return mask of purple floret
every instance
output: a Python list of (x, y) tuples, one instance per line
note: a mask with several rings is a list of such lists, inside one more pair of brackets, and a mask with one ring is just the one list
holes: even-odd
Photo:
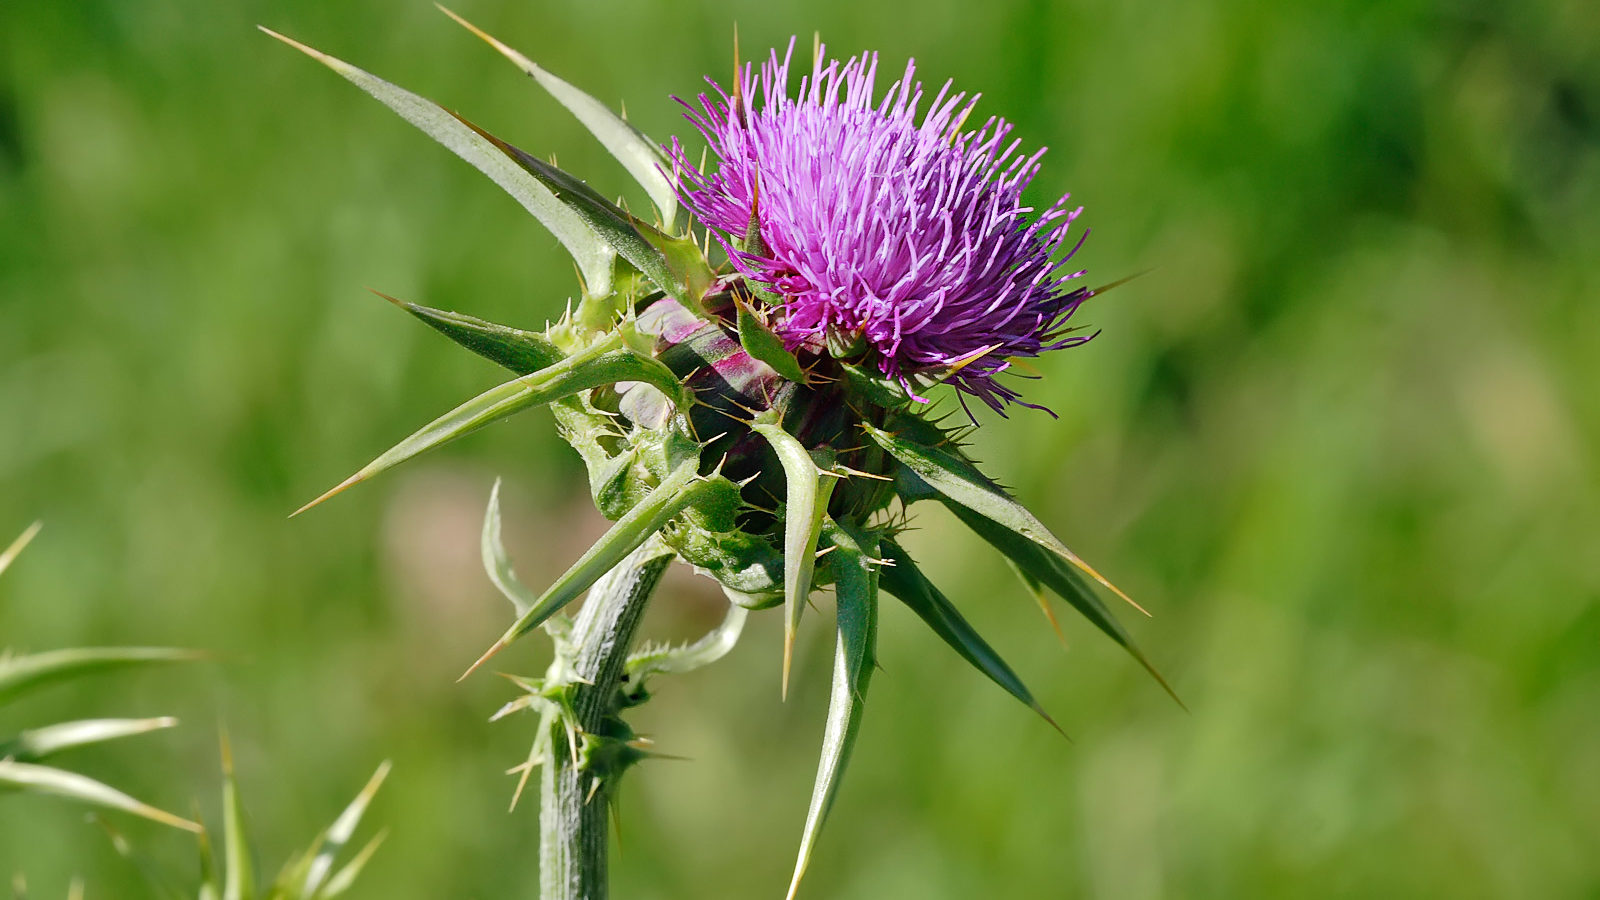
[[(683, 202), (717, 235), (738, 271), (779, 295), (785, 307), (777, 328), (793, 348), (864, 344), (870, 364), (910, 390), (917, 374), (941, 375), (960, 365), (950, 382), (999, 411), (1019, 395), (995, 379), (1014, 359), (1088, 341), (1064, 324), (1089, 291), (1068, 286), (1082, 271), (1066, 271), (1069, 226), (1080, 213), (1064, 196), (1037, 215), (1021, 200), (1044, 151), (1020, 156), (1008, 122), (992, 117), (980, 129), (961, 131), (978, 98), (942, 87), (917, 123), (923, 92), (911, 62), (875, 106), (876, 53), (837, 62), (819, 52), (810, 75), (801, 79), (797, 100), (787, 93), (793, 41), (781, 60), (775, 50), (757, 72), (746, 64), (736, 97), (708, 78), (714, 91), (685, 106), (718, 164), (700, 172), (676, 140), (671, 147)], [(750, 224), (755, 198), (764, 255), (740, 250)]]

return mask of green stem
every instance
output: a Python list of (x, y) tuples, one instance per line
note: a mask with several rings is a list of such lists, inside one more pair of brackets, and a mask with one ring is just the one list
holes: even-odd
[[(595, 771), (596, 760), (574, 764), (565, 735), (556, 735), (542, 774), (540, 829), (541, 900), (604, 900), (607, 896), (608, 796), (619, 773)], [(580, 734), (601, 734), (607, 719), (617, 714), (618, 685), (633, 638), (648, 601), (673, 555), (652, 539), (595, 583), (573, 626), (570, 638), (573, 672), (579, 681), (573, 693), (572, 710)]]

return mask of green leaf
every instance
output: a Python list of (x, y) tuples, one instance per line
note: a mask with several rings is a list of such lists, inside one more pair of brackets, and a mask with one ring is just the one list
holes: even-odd
[(585, 183), (560, 169), (492, 135), (458, 115), (457, 119), (542, 183), (550, 192), (630, 264), (652, 281), (660, 289), (693, 312), (700, 313), (700, 300), (712, 276), (702, 261), (695, 265), (699, 253), (692, 240), (673, 238), (624, 211), (597, 193)]
[(527, 375), (556, 364), (566, 356), (555, 345), (541, 334), (503, 326), (458, 313), (434, 309), (405, 301), (374, 291), (380, 296), (411, 314), (461, 346), (519, 375)]
[(1013, 670), (977, 632), (950, 601), (922, 573), (908, 553), (897, 544), (887, 539), (882, 542), (882, 552), (888, 564), (880, 571), (881, 588), (899, 599), (922, 619), (942, 639), (963, 658), (998, 685), (1036, 712), (1060, 732), (1060, 727), (1043, 709)]
[(517, 620), (461, 677), (465, 678), (512, 642), (532, 630), (584, 593), (602, 576), (642, 545), (675, 515), (695, 500), (708, 482), (695, 482), (699, 459), (692, 457), (684, 460), (653, 489), (624, 515), (559, 578)]
[(192, 651), (169, 648), (114, 647), (110, 648), (77, 648), (48, 651), (22, 656), (0, 658), (0, 704), (22, 693), (45, 685), (92, 673), (139, 665), (192, 661), (204, 659), (205, 655)]
[(223, 857), (224, 867), (222, 900), (252, 900), (255, 894), (253, 864), (242, 804), (240, 798), (230, 743), (224, 733), (220, 742), (223, 780), (223, 815), (224, 837)]
[(147, 719), (100, 719), (66, 722), (25, 731), (9, 741), (0, 742), (0, 759), (10, 758), (20, 762), (37, 762), (63, 751), (173, 727), (178, 724), (175, 718), (164, 717)]
[(722, 622), (715, 628), (694, 642), (681, 647), (661, 646), (643, 649), (629, 655), (625, 664), (625, 672), (635, 681), (653, 674), (683, 674), (714, 663), (726, 655), (737, 643), (748, 617), (749, 610), (730, 599), (729, 608)]
[(1051, 606), (1043, 583), (1024, 570), (1008, 557), (1007, 564), (1022, 584), (1026, 592), (1045, 616), (1057, 638), (1065, 649), (1067, 645), (1065, 634)]
[(532, 608), (537, 598), (517, 577), (502, 542), (499, 500), (501, 480), (497, 479), (492, 489), (483, 525), (480, 544), (483, 564), (492, 583), (513, 605), (516, 613), (519, 617)]
[(2, 552), (0, 552), (0, 574), (3, 574), (38, 533), (42, 527), (42, 522), (35, 522), (31, 525)]
[(390, 769), (390, 762), (384, 761), (363, 788), (314, 846), (316, 850), (304, 883), (301, 895), (309, 900), (319, 896), (331, 873), (335, 859), (349, 842), (372, 799), (380, 788)]
[(954, 447), (947, 449), (864, 424), (863, 428), (882, 447), (924, 482), (944, 497), (1057, 554), (1138, 609), (1127, 595), (1085, 563), (1027, 509), (984, 475)]
[(822, 530), (829, 500), (837, 479), (821, 470), (807, 449), (777, 423), (776, 415), (751, 422), (751, 428), (760, 434), (771, 444), (784, 470), (786, 480), (784, 562), (784, 582), (785, 624), (781, 690), (785, 699), (791, 669), (793, 648), (799, 621), (810, 592), (814, 571), (816, 546)]
[(870, 556), (877, 552), (876, 542), (853, 533), (829, 519), (823, 534), (834, 549), (831, 563), (835, 577), (837, 601), (837, 639), (834, 675), (820, 762), (788, 897), (794, 898), (809, 861), (817, 836), (834, 802), (862, 720), (865, 694), (874, 668), (878, 610), (878, 574)]
[(45, 795), (52, 795), (88, 804), (96, 807), (128, 813), (171, 826), (195, 832), (201, 827), (196, 823), (148, 805), (114, 788), (86, 776), (47, 766), (4, 759), (0, 759), (0, 789), (10, 789)]
[(758, 316), (751, 308), (741, 301), (737, 303), (737, 329), (741, 345), (750, 356), (768, 365), (785, 379), (802, 384), (807, 383), (807, 377), (794, 354), (786, 348), (783, 342)]
[(520, 167), (510, 163), (494, 144), (440, 106), (356, 67), (263, 27), (262, 31), (313, 58), (365, 91), (494, 181), (551, 231), (576, 261), (588, 292), (599, 296), (610, 292), (614, 250), (548, 189)]
[(952, 501), (946, 500), (946, 504), (963, 523), (1007, 557), (1023, 572), (1041, 582), (1063, 598), (1100, 630), (1127, 650), (1158, 682), (1179, 705), (1183, 705), (1169, 684), (1137, 646), (1128, 632), (1112, 614), (1089, 585), (1058, 555), (1017, 533)]
[(295, 512), (297, 516), (355, 485), (416, 456), (521, 411), (600, 386), (623, 381), (643, 381), (659, 387), (672, 398), (680, 397), (683, 389), (669, 368), (655, 359), (625, 348), (617, 349), (621, 336), (615, 335), (549, 367), (490, 389), (423, 427), (335, 487)]
[(677, 209), (677, 195), (672, 183), (663, 170), (672, 163), (658, 145), (599, 101), (539, 66), (517, 51), (484, 32), (447, 8), (440, 7), (445, 13), (493, 47), (534, 80), (572, 113), (618, 161), (645, 190), (661, 214), (663, 230), (671, 232)]

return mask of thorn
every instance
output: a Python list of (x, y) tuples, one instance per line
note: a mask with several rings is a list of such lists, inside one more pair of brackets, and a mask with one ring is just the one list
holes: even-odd
[(1125, 284), (1153, 271), (1154, 267), (1150, 267), (1097, 288), (1088, 290), (1088, 297), (1093, 297)]
[(491, 658), (497, 654), (508, 645), (504, 637), (498, 640), (475, 662), (457, 679), (457, 683), (461, 682), (471, 675)]
[(364, 469), (353, 475), (315, 499), (304, 505), (289, 515), (290, 519), (298, 516), (339, 494), (365, 479)]

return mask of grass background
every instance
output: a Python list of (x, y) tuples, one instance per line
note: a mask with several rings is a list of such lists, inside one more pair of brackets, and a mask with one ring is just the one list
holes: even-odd
[[(880, 674), (856, 759), (806, 885), (809, 897), (1600, 897), (1600, 68), (1600, 9), (1584, 2), (961, 2), (668, 3), (462, 1), (461, 12), (663, 136), (689, 131), (668, 99), (730, 72), (733, 21), (748, 53), (818, 29), (838, 53), (880, 49), (892, 69), (913, 54), (930, 80), (952, 77), (1050, 152), (1037, 192), (1073, 191), (1093, 232), (1081, 255), (1094, 283), (1154, 270), (1082, 310), (1103, 335), (1046, 361), (1030, 395), (1058, 411), (985, 422), (979, 455), (1067, 540), (1157, 614), (1133, 627), (1194, 711), (1184, 715), (1124, 656), (1074, 621), (1065, 655), (1002, 565), (937, 509), (924, 512), (911, 547), (1076, 738), (1070, 745), (971, 671), (900, 608), (885, 607)], [(536, 809), (504, 810), (532, 721), (484, 722), (510, 690), (494, 677), (452, 682), (508, 617), (478, 568), (475, 531), (493, 477), (507, 477), (508, 539), (530, 584), (554, 577), (599, 529), (576, 461), (537, 412), (438, 452), (292, 523), (284, 515), (435, 414), (494, 382), (495, 372), (370, 296), (363, 287), (531, 327), (560, 310), (575, 281), (555, 242), (492, 185), (330, 73), (254, 31), (263, 22), (421, 92), (618, 193), (627, 179), (550, 99), (425, 2), (9, 1), (0, 5), (0, 533), (42, 517), (46, 531), (0, 585), (0, 646), (159, 642), (217, 650), (218, 664), (102, 679), (37, 697), (7, 727), (58, 715), (182, 714), (186, 727), (75, 761), (167, 807), (216, 815), (216, 725), (231, 729), (254, 827), (270, 868), (327, 821), (383, 757), (396, 769), (372, 813), (394, 830), (357, 893), (364, 897), (532, 897)], [(627, 898), (778, 896), (787, 877), (816, 761), (831, 647), (816, 615), (804, 630), (795, 697), (778, 702), (779, 621), (766, 614), (724, 663), (662, 684), (639, 726), (686, 761), (647, 764), (625, 783), (614, 893)], [(27, 872), (37, 896), (58, 896), (76, 872), (94, 897), (142, 897), (134, 875), (76, 808), (0, 796), (0, 873)], [(710, 583), (683, 576), (653, 610), (653, 634), (693, 635), (720, 614)], [(134, 841), (180, 869), (192, 863), (184, 836), (128, 823)], [(544, 658), (530, 642), (504, 664), (537, 673)]]

